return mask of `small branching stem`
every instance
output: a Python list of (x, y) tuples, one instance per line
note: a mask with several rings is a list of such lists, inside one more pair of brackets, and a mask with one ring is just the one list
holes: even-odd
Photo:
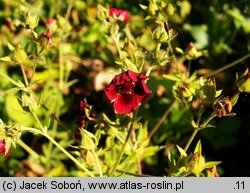
[(124, 153), (124, 152), (126, 145), (128, 142), (131, 136), (134, 126), (134, 122), (135, 122), (138, 110), (138, 108), (133, 114), (133, 118), (131, 123), (125, 140), (122, 146), (122, 148), (118, 156), (117, 160), (114, 165), (109, 175), (109, 176), (113, 176), (116, 171), (117, 168), (121, 160)]

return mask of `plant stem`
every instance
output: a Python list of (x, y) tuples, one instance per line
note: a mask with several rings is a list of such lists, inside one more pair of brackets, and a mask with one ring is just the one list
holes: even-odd
[(21, 63), (20, 62), (21, 69), (23, 76), (26, 88), (27, 87), (28, 87), (29, 84), (27, 78), (24, 68), (23, 64)]
[(242, 57), (237, 60), (233, 61), (233, 62), (226, 65), (216, 70), (209, 74), (204, 76), (203, 78), (207, 78), (219, 73), (231, 67), (232, 67), (237, 64), (243, 61), (249, 57), (250, 57), (250, 54), (248, 54)]
[(102, 170), (100, 164), (98, 160), (98, 157), (94, 149), (90, 149), (91, 152), (95, 160), (98, 170), (100, 177), (104, 177), (103, 176)]
[(191, 144), (194, 138), (198, 132), (200, 130), (197, 128), (195, 128), (187, 143), (184, 149), (184, 150), (186, 153)]
[(115, 172), (121, 160), (124, 153), (125, 148), (128, 141), (132, 133), (133, 129), (134, 122), (135, 122), (138, 110), (138, 108), (133, 114), (133, 118), (128, 131), (126, 138), (124, 142), (121, 150), (118, 156), (118, 158), (109, 175), (109, 176), (113, 176), (113, 175)]
[(190, 145), (192, 142), (194, 138), (198, 132), (199, 131), (206, 128), (207, 124), (217, 115), (213, 112), (201, 125), (198, 125), (198, 122), (197, 125), (199, 127), (194, 128), (194, 130), (189, 139), (184, 149), (185, 152), (187, 152), (187, 151), (190, 146)]
[(204, 111), (204, 106), (202, 102), (200, 109), (199, 110), (197, 121), (197, 125), (196, 123), (197, 127), (199, 127), (202, 115)]
[(175, 102), (176, 102), (176, 99), (174, 99), (170, 104), (170, 106), (166, 109), (165, 113), (164, 113), (159, 121), (151, 131), (148, 136), (148, 140), (150, 141), (150, 140), (154, 134), (160, 127), (162, 123), (166, 120), (166, 118), (170, 112), (173, 107)]
[(41, 134), (48, 139), (50, 141), (59, 149), (69, 158), (79, 167), (89, 175), (89, 176), (94, 177), (95, 177), (90, 171), (75, 158), (66, 150), (57, 142), (49, 135), (46, 133)]
[(61, 45), (59, 48), (59, 90), (63, 92), (64, 90), (64, 71), (63, 56), (63, 52), (62, 54)]
[(39, 159), (40, 157), (38, 154), (25, 143), (20, 139), (16, 142), (25, 150), (32, 156), (36, 159)]
[(140, 153), (137, 149), (136, 157), (137, 161), (138, 173), (140, 176), (142, 173), (141, 162)]
[(117, 37), (113, 36), (113, 40), (115, 44), (118, 54), (119, 58), (122, 59), (124, 58), (122, 53), (121, 48), (119, 44), (119, 35), (118, 33)]
[(202, 125), (200, 125), (199, 130), (205, 129), (207, 125), (216, 115), (216, 113), (214, 112), (212, 113), (211, 114), (205, 121), (204, 121)]
[(123, 174), (126, 174), (137, 177), (153, 177), (155, 176), (143, 174), (139, 174), (130, 172), (117, 169), (116, 171)]
[[(171, 43), (171, 39), (169, 38), (168, 41), (167, 40), (169, 51), (170, 49), (170, 52), (173, 56), (173, 62), (177, 64), (177, 60), (175, 55), (173, 47)], [(164, 25), (167, 31), (168, 35), (170, 37), (169, 31), (170, 31), (169, 27), (167, 22), (164, 22)]]
[(48, 132), (46, 131), (45, 130), (40, 120), (35, 112), (32, 112), (33, 115), (35, 119), (39, 125), (40, 128), (42, 132)]
[[(49, 162), (50, 158), (53, 145), (54, 144), (50, 141), (48, 145), (47, 151), (47, 155), (46, 158), (48, 162), (48, 166), (50, 164)], [(58, 123), (55, 119), (53, 122), (53, 125), (51, 131), (52, 131), (51, 133), (51, 137), (54, 138), (55, 138), (58, 125)], [(60, 104), (57, 103), (59, 103), (58, 100), (56, 104), (55, 117), (59, 117), (58, 116), (60, 112), (60, 106), (61, 108)]]
[(74, 3), (73, 0), (70, 0), (68, 5), (67, 10), (65, 17), (66, 20), (69, 21), (70, 14)]

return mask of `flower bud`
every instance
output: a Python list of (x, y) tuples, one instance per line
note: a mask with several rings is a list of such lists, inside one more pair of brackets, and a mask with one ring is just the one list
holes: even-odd
[(32, 16), (30, 12), (29, 12), (26, 18), (25, 24), (29, 26), (29, 29), (33, 29), (32, 30), (36, 27), (38, 26), (39, 19), (36, 15)]
[(50, 25), (54, 23), (55, 21), (55, 19), (54, 18), (50, 18), (46, 20), (45, 23), (46, 25)]
[(169, 37), (167, 32), (166, 31), (164, 27), (164, 24), (162, 23), (160, 23), (154, 31), (153, 34), (153, 39), (154, 39), (160, 42), (161, 43), (165, 42), (167, 41)]
[(238, 78), (238, 73), (236, 79), (237, 85), (239, 89), (240, 92), (245, 92), (250, 93), (250, 73), (248, 68), (244, 73), (244, 74), (239, 77)]
[(158, 10), (158, 7), (156, 3), (151, 0), (149, 3), (149, 11), (150, 15), (154, 15), (153, 16), (155, 15), (157, 10)]
[(120, 9), (115, 8), (111, 8), (109, 11), (109, 15), (112, 17), (125, 22), (126, 23), (128, 23), (130, 19), (130, 16), (128, 11)]
[(48, 29), (43, 32), (40, 37), (39, 42), (40, 42), (42, 47), (46, 47), (47, 45), (47, 47), (52, 45), (52, 33), (49, 27)]
[(216, 113), (216, 116), (221, 117), (226, 116), (230, 116), (235, 114), (231, 113), (230, 113), (232, 109), (232, 106), (230, 101), (228, 97), (224, 97), (220, 99), (215, 101), (213, 105), (214, 112)]
[(174, 14), (174, 9), (173, 5), (169, 3), (167, 6), (167, 12), (168, 16), (170, 16)]
[(216, 88), (215, 79), (208, 79), (205, 83), (197, 92), (197, 96), (204, 102), (210, 103), (213, 102), (216, 96)]
[(194, 44), (192, 42), (190, 43), (189, 43), (186, 57), (187, 57), (188, 60), (191, 60), (196, 59), (202, 56), (202, 52), (197, 50)]
[(107, 17), (107, 11), (104, 7), (99, 4), (98, 5), (97, 10), (97, 14), (98, 18), (102, 21), (106, 19)]
[(182, 100), (180, 101), (185, 100), (189, 102), (192, 101), (194, 93), (195, 93), (195, 91), (192, 87), (191, 88), (189, 84), (185, 82), (182, 82), (178, 84), (177, 88), (175, 88), (176, 95), (177, 99)]

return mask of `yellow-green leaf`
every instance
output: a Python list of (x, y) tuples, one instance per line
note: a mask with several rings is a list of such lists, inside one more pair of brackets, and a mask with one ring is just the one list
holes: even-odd
[(11, 58), (8, 56), (4, 56), (6, 57), (1, 57), (0, 60), (3, 61), (7, 62), (11, 61)]
[(202, 152), (202, 148), (201, 141), (199, 140), (195, 148), (194, 152), (195, 153), (193, 154), (198, 153), (200, 156)]
[(177, 148), (181, 155), (181, 156), (186, 157), (187, 157), (187, 155), (185, 151), (180, 147), (177, 145)]
[(219, 164), (223, 162), (220, 161), (208, 161), (210, 162), (206, 162), (204, 168), (206, 168), (204, 169), (211, 168), (218, 165)]

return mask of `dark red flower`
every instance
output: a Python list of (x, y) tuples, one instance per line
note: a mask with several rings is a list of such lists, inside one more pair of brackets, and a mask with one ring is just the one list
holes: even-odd
[(109, 14), (111, 17), (118, 18), (121, 16), (123, 17), (122, 20), (127, 23), (128, 21), (129, 23), (130, 17), (129, 12), (125, 10), (115, 8), (111, 8), (109, 11)]
[(10, 18), (5, 18), (5, 21), (6, 25), (12, 34), (14, 34), (16, 30), (14, 24)]
[(3, 157), (7, 158), (10, 154), (10, 152), (11, 146), (6, 152), (6, 142), (5, 144), (4, 140), (0, 140), (0, 154), (5, 153), (5, 156)]
[(41, 35), (40, 39), (40, 43), (46, 45), (47, 46), (51, 46), (52, 44), (52, 33), (50, 28), (48, 28), (48, 29), (44, 31)]
[(79, 127), (78, 128), (75, 132), (74, 134), (76, 139), (81, 139), (81, 128), (83, 128), (87, 126), (88, 128), (92, 128), (94, 126), (95, 122), (96, 121), (92, 121), (98, 116), (94, 113), (89, 114), (90, 109), (90, 105), (86, 102), (82, 100), (80, 102), (80, 110), (77, 119), (77, 123)]
[(127, 71), (122, 73), (114, 77), (108, 87), (104, 90), (107, 97), (110, 101), (114, 102), (114, 108), (118, 114), (126, 114), (135, 111), (143, 101), (149, 97), (151, 93), (146, 84), (145, 81), (148, 77), (143, 74), (133, 72), (133, 71), (129, 70)]

